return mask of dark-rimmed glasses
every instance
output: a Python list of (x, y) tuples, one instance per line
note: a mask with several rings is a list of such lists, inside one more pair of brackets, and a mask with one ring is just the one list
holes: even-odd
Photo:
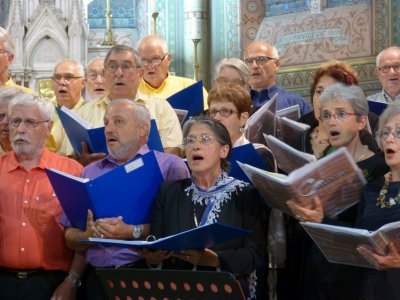
[(151, 64), (152, 66), (156, 66), (160, 64), (161, 64), (161, 62), (165, 59), (168, 54), (169, 53), (165, 53), (161, 58), (154, 58), (149, 60), (143, 59), (142, 60), (142, 66), (146, 67), (147, 66)]
[(399, 72), (400, 70), (400, 63), (392, 65), (385, 65), (383, 66), (378, 68), (380, 72), (387, 74), (385, 73), (389, 73), (392, 68), (393, 70), (393, 72)]
[(209, 109), (209, 115), (213, 118), (215, 118), (218, 112), (222, 117), (229, 117), (233, 114), (231, 113), (236, 113), (239, 111), (235, 110), (226, 108), (223, 108), (219, 110), (215, 109)]
[(29, 129), (33, 129), (40, 125), (41, 124), (49, 122), (49, 120), (39, 121), (38, 121), (31, 119), (12, 118), (9, 122), (10, 126), (17, 128), (19, 127), (21, 123), (25, 123), (23, 124)]
[(244, 61), (248, 66), (252, 65), (254, 61), (255, 61), (257, 65), (265, 65), (268, 61), (275, 60), (277, 59), (272, 57), (266, 56), (258, 56), (256, 57), (248, 58), (244, 59)]

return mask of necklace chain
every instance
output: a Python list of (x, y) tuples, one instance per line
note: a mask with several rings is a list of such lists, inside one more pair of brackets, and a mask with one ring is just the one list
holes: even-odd
[(384, 187), (380, 190), (376, 205), (377, 206), (381, 208), (389, 208), (395, 205), (400, 203), (399, 199), (400, 197), (400, 190), (399, 193), (395, 196), (397, 197), (390, 197), (387, 201), (386, 198), (388, 185), (392, 182), (392, 174), (390, 171), (385, 178)]

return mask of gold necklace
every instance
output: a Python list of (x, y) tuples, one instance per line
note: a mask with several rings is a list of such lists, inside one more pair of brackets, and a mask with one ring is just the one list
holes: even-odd
[(377, 206), (381, 208), (389, 208), (395, 205), (400, 203), (399, 199), (400, 197), (400, 190), (399, 193), (395, 196), (397, 197), (390, 197), (387, 201), (386, 198), (387, 190), (388, 186), (392, 180), (392, 174), (390, 171), (387, 175), (387, 178), (385, 175), (385, 180), (383, 188), (380, 190), (376, 205)]

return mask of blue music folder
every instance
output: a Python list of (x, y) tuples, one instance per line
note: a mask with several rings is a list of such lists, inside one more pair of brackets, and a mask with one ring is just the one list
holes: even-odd
[(62, 109), (57, 107), (56, 110), (70, 142), (74, 150), (78, 156), (81, 156), (82, 150), (81, 142), (85, 142), (88, 146), (90, 153), (108, 153), (105, 135), (104, 131), (104, 127), (92, 128), (88, 123), (66, 107), (62, 107)]
[(166, 99), (169, 103), (174, 109), (187, 110), (188, 112), (184, 120), (180, 123), (182, 124), (192, 116), (204, 111), (203, 86), (202, 79), (192, 85), (178, 92)]
[(254, 147), (252, 143), (247, 144), (232, 148), (231, 154), (229, 158), (230, 168), (229, 175), (237, 179), (239, 179), (252, 184), (250, 180), (244, 172), (237, 163), (238, 161), (261, 169), (269, 171), (274, 171), (272, 170), (267, 170), (267, 168), (260, 156)]
[(386, 109), (388, 104), (387, 103), (374, 101), (368, 100), (369, 111), (370, 111), (376, 114), (376, 115), (380, 116), (385, 109)]
[(125, 223), (130, 224), (143, 224), (149, 222), (153, 200), (160, 184), (164, 181), (154, 152), (150, 151), (136, 159), (114, 169), (91, 180), (73, 176), (54, 169), (45, 169), (46, 172), (61, 205), (72, 226), (85, 230), (86, 226), (88, 209), (92, 210), (95, 219), (100, 218), (115, 217), (122, 216)]
[(155, 118), (151, 120), (151, 125), (148, 139), (147, 144), (150, 150), (155, 150), (160, 152), (164, 152), (164, 150), (161, 139), (159, 133)]
[(212, 247), (223, 242), (251, 234), (252, 231), (247, 230), (220, 223), (214, 223), (198, 227), (173, 235), (169, 236), (153, 241), (121, 240), (90, 238), (87, 240), (83, 240), (79, 242), (87, 242), (105, 245), (105, 246), (128, 247), (155, 250), (166, 250), (175, 252), (179, 252), (186, 249), (203, 249)]

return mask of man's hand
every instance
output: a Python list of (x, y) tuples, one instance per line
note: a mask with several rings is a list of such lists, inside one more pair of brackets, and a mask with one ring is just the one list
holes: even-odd
[(81, 142), (82, 148), (82, 154), (79, 160), (80, 163), (84, 166), (85, 166), (95, 161), (99, 160), (103, 158), (108, 154), (104, 153), (90, 153), (87, 145), (85, 142)]
[(306, 222), (312, 222), (321, 223), (323, 219), (324, 215), (324, 210), (321, 202), (319, 198), (320, 197), (315, 197), (312, 202), (310, 207), (305, 208), (297, 204), (293, 201), (289, 200), (286, 202), (289, 208), (297, 220), (301, 221)]
[(75, 300), (76, 298), (76, 289), (73, 284), (72, 281), (67, 278), (56, 288), (51, 299), (52, 300)]
[(93, 237), (97, 238), (101, 237), (101, 233), (96, 227), (92, 211), (89, 208), (87, 218), (87, 223), (86, 228), (85, 235), (87, 238)]
[(164, 260), (172, 256), (173, 254), (174, 253), (166, 250), (160, 250), (154, 251), (146, 249), (141, 249), (131, 248), (131, 249), (139, 254), (146, 259), (147, 263), (151, 265), (158, 265)]

